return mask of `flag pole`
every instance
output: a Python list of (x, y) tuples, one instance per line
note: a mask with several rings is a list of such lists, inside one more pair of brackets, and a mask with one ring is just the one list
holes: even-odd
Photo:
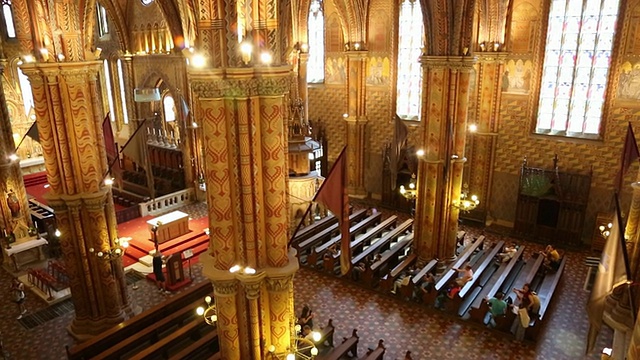
[[(140, 125), (134, 132), (132, 135), (121, 148), (123, 150), (127, 147), (129, 143), (133, 140), (139, 131), (141, 130), (148, 119), (146, 118), (145, 118)], [(122, 152), (121, 150), (118, 150), (115, 159), (109, 164), (108, 168), (103, 176), (103, 180), (109, 174), (113, 166), (115, 165), (116, 161), (119, 161), (119, 157)]]
[(636, 321), (636, 309), (634, 299), (632, 295), (631, 282), (630, 278), (631, 274), (631, 270), (630, 266), (628, 253), (626, 245), (625, 236), (625, 228), (623, 222), (619, 201), (618, 191), (616, 190), (614, 194), (616, 209), (616, 221), (618, 222), (619, 232), (619, 240), (621, 243), (622, 250), (625, 267), (627, 281), (626, 284), (632, 316), (633, 321), (634, 325)]

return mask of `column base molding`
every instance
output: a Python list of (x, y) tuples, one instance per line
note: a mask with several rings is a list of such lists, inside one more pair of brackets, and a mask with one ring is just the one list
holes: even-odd
[(81, 319), (74, 318), (67, 328), (68, 333), (75, 339), (80, 342), (83, 342), (90, 339), (99, 334), (117, 325), (126, 320), (125, 312), (121, 311), (118, 317), (97, 319)]

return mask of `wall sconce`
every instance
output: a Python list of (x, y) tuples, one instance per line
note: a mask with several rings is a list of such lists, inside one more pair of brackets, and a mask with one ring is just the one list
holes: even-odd
[(482, 52), (486, 51), (486, 44), (487, 43), (483, 42), (479, 44), (480, 48)]
[(266, 65), (270, 65), (271, 64), (273, 59), (272, 56), (269, 52), (266, 51), (261, 53), (260, 57), (262, 64)]
[(256, 269), (249, 267), (250, 266), (245, 267), (238, 265), (233, 265), (229, 270), (229, 272), (236, 274), (252, 275), (256, 274)]
[(89, 253), (93, 254), (100, 259), (107, 260), (114, 260), (123, 256), (127, 247), (128, 249), (129, 242), (132, 238), (128, 237), (125, 237), (114, 240), (115, 246), (107, 250), (103, 251), (97, 250), (93, 248), (89, 248)]
[(194, 67), (198, 68), (202, 68), (206, 66), (206, 61), (205, 57), (201, 54), (194, 54), (194, 55), (190, 57), (189, 64)]
[(211, 296), (206, 296), (205, 298), (206, 308), (201, 306), (196, 309), (197, 316), (202, 316), (207, 324), (211, 326), (216, 326), (217, 320), (217, 312), (215, 304), (212, 300)]
[(469, 198), (468, 191), (468, 184), (463, 184), (461, 194), (459, 199), (453, 201), (452, 206), (455, 207), (464, 212), (469, 212), (475, 209), (479, 205), (480, 201), (476, 195), (471, 195)]
[(308, 53), (309, 49), (309, 45), (305, 43), (302, 43), (300, 46), (300, 51), (304, 53)]
[(495, 42), (493, 45), (493, 51), (496, 52), (498, 51), (501, 45), (499, 42)]
[(247, 41), (245, 41), (240, 44), (240, 49), (242, 57), (242, 60), (245, 65), (248, 65), (251, 60), (252, 52), (253, 48), (252, 44)]
[(600, 233), (603, 238), (607, 239), (610, 234), (611, 230), (612, 226), (613, 228), (613, 223), (609, 222), (606, 226), (604, 225), (600, 225), (598, 229), (599, 229)]
[(44, 62), (48, 62), (50, 59), (50, 57), (48, 49), (44, 48), (42, 48), (41, 50), (40, 48), (40, 53)]
[(400, 194), (408, 200), (411, 201), (415, 200), (417, 196), (416, 181), (416, 175), (414, 172), (411, 176), (411, 179), (408, 185), (408, 190), (404, 185), (400, 185), (400, 189), (399, 190)]

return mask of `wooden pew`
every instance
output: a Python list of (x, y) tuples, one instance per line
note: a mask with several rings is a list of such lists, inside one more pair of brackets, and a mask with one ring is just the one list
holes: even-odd
[[(417, 254), (409, 254), (401, 263), (396, 266), (387, 274), (383, 277), (380, 283), (381, 290), (384, 292), (388, 292), (393, 289), (393, 285), (400, 275), (401, 274), (407, 272), (409, 268), (413, 266), (417, 260)], [(407, 287), (408, 285), (404, 286)]]
[(334, 346), (333, 335), (334, 337), (335, 328), (332, 322), (332, 319), (329, 319), (328, 324), (319, 331), (320, 335), (320, 340), (316, 342), (316, 345), (322, 346), (326, 345), (332, 347)]
[[(369, 256), (373, 257), (375, 254), (382, 253), (390, 249), (392, 242), (396, 241), (407, 232), (411, 230), (413, 223), (413, 219), (408, 219), (373, 243), (365, 250), (352, 259), (352, 265), (356, 265)], [(396, 259), (399, 254), (398, 251), (405, 248), (396, 248), (396, 250), (387, 254), (380, 260), (372, 264), (367, 266), (363, 274), (363, 279), (365, 283), (371, 283), (374, 277), (380, 270), (382, 266), (387, 264), (389, 260)], [(410, 238), (413, 239), (413, 234), (409, 234)]]
[[(504, 245), (504, 241), (500, 241), (490, 249), (480, 261), (478, 265), (473, 268), (474, 274), (472, 279), (465, 284), (457, 295), (451, 300), (452, 307), (461, 317), (465, 313), (472, 302), (482, 289), (478, 284), (485, 271), (489, 271), (487, 268), (491, 267), (495, 260), (494, 258), (502, 249)], [(466, 306), (462, 306), (464, 301)], [(496, 271), (494, 269), (490, 271)]]
[(338, 219), (332, 214), (331, 214), (309, 225), (302, 228), (296, 233), (291, 241), (292, 246), (295, 246), (301, 242), (308, 239), (316, 233), (321, 231), (337, 223)]
[[(414, 234), (412, 233), (406, 235), (403, 239), (398, 241), (382, 254), (381, 260), (375, 262), (369, 267), (365, 271), (363, 275), (363, 281), (371, 287), (376, 287), (378, 284), (382, 275), (390, 268), (394, 267), (398, 264), (400, 256), (403, 256), (410, 247), (413, 241)], [(398, 236), (402, 236), (401, 232)]]
[(200, 317), (196, 317), (195, 319), (183, 326), (172, 332), (155, 343), (145, 348), (128, 359), (133, 360), (139, 360), (156, 359), (160, 357), (165, 359), (168, 358), (168, 353), (171, 348), (175, 346), (186, 338), (191, 336), (195, 336), (201, 329), (201, 328), (211, 326), (204, 322), (204, 318)]
[(454, 278), (458, 274), (453, 268), (461, 268), (471, 257), (477, 249), (481, 247), (484, 242), (485, 238), (484, 236), (480, 236), (475, 242), (469, 246), (460, 254), (455, 262), (448, 267), (437, 281), (433, 289), (430, 293), (424, 294), (423, 299), (426, 304), (434, 304), (435, 300), (439, 292), (445, 288)]
[(487, 285), (483, 287), (483, 289), (471, 305), (469, 312), (471, 319), (478, 322), (483, 322), (485, 314), (490, 310), (484, 299), (494, 297), (495, 295), (500, 289), (512, 270), (516, 268), (516, 265), (520, 260), (525, 248), (524, 246), (520, 246), (518, 251), (508, 263), (503, 263), (493, 276), (497, 275), (496, 279), (491, 279)]
[(384, 346), (384, 342), (381, 338), (378, 343), (377, 347), (374, 349), (368, 349), (367, 354), (362, 360), (381, 360), (384, 358), (384, 354), (386, 350)]
[[(296, 245), (298, 258), (306, 254), (319, 244), (321, 244), (328, 240), (338, 232), (339, 232), (339, 225), (340, 224), (336, 223), (332, 225), (308, 238), (308, 239), (301, 242)], [(349, 216), (349, 220), (350, 224), (359, 221), (366, 216), (366, 209), (362, 209), (357, 211)]]
[(554, 272), (546, 275), (537, 293), (540, 300), (540, 307), (537, 319), (532, 319), (530, 325), (526, 330), (525, 334), (526, 338), (535, 341), (538, 337), (541, 328), (543, 324), (544, 316), (550, 306), (551, 300), (555, 292), (561, 278), (567, 259), (566, 254), (562, 259), (558, 269)]
[(66, 348), (68, 358), (72, 360), (81, 359), (88, 359), (96, 354), (105, 350), (114, 344), (134, 335), (141, 330), (154, 324), (169, 316), (178, 310), (183, 308), (185, 303), (189, 304), (197, 300), (201, 300), (206, 296), (211, 294), (213, 290), (212, 285), (210, 281), (204, 281), (187, 290), (176, 295), (170, 299), (149, 309), (131, 319), (127, 320), (112, 328), (103, 332), (96, 336), (71, 348)]
[(160, 334), (175, 326), (181, 326), (184, 321), (195, 316), (195, 309), (199, 306), (203, 304), (203, 299), (200, 299), (187, 305), (168, 316), (155, 323), (120, 341), (109, 348), (93, 357), (92, 360), (104, 360), (118, 359), (123, 355), (138, 347), (142, 344), (150, 342), (151, 343), (158, 341)]
[[(360, 221), (351, 227), (349, 233), (350, 241), (353, 241), (357, 235), (365, 233), (368, 228), (379, 224), (382, 214), (378, 212)], [(331, 240), (315, 248), (309, 255), (307, 259), (307, 264), (313, 266), (317, 264), (318, 260), (322, 258), (327, 249), (335, 244), (339, 245), (340, 241), (342, 238), (341, 234), (339, 234), (331, 239)]]
[(350, 338), (343, 338), (343, 343), (336, 347), (331, 351), (323, 355), (316, 356), (316, 360), (339, 360), (346, 356), (350, 356), (352, 358), (357, 358), (357, 347), (359, 339), (357, 335), (357, 329), (354, 329)]
[[(383, 235), (387, 231), (391, 231), (391, 228), (395, 227), (397, 222), (397, 216), (393, 215), (383, 221), (373, 228), (368, 230), (362, 235), (353, 240), (350, 245), (351, 252), (351, 256), (355, 257), (361, 253), (364, 246), (370, 245), (375, 240)], [(332, 273), (339, 264), (340, 252), (332, 257), (329, 257), (323, 260), (323, 267), (325, 271)]]
[[(531, 283), (535, 277), (543, 263), (544, 256), (538, 254), (536, 258), (531, 258), (523, 268), (516, 278), (511, 289), (503, 289), (502, 292), (505, 293), (505, 300), (510, 297), (514, 304), (517, 298), (517, 294), (513, 291), (513, 287), (520, 288), (526, 283)], [(511, 311), (507, 311), (506, 317), (496, 319), (496, 328), (503, 331), (510, 331), (510, 327), (516, 317), (516, 315)]]
[(210, 331), (206, 332), (206, 334), (179, 352), (169, 357), (170, 360), (181, 360), (187, 358), (195, 358), (196, 355), (201, 359), (203, 354), (198, 353), (204, 349), (208, 349), (207, 353), (212, 353), (219, 354), (218, 336), (216, 328)]
[(412, 277), (408, 285), (404, 286), (400, 288), (400, 294), (403, 298), (407, 298), (411, 299), (415, 290), (419, 287), (422, 281), (428, 273), (432, 271), (436, 267), (437, 263), (437, 259), (433, 259), (427, 263), (419, 272)]

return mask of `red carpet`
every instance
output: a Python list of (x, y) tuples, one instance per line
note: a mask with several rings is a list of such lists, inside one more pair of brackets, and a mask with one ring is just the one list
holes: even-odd
[[(150, 251), (154, 249), (154, 242), (151, 240), (152, 236), (148, 228), (147, 221), (156, 216), (147, 216), (123, 223), (118, 226), (118, 237), (131, 237), (130, 244), (123, 259), (125, 267), (131, 265), (136, 262), (142, 257), (148, 255)], [(184, 251), (188, 249), (192, 249), (194, 256), (191, 261), (195, 264), (198, 255), (206, 251), (209, 244), (209, 237), (204, 233), (204, 229), (208, 227), (208, 218), (204, 217), (199, 219), (189, 220), (189, 224), (190, 232), (182, 236), (165, 242), (159, 245), (159, 250), (166, 256)]]

